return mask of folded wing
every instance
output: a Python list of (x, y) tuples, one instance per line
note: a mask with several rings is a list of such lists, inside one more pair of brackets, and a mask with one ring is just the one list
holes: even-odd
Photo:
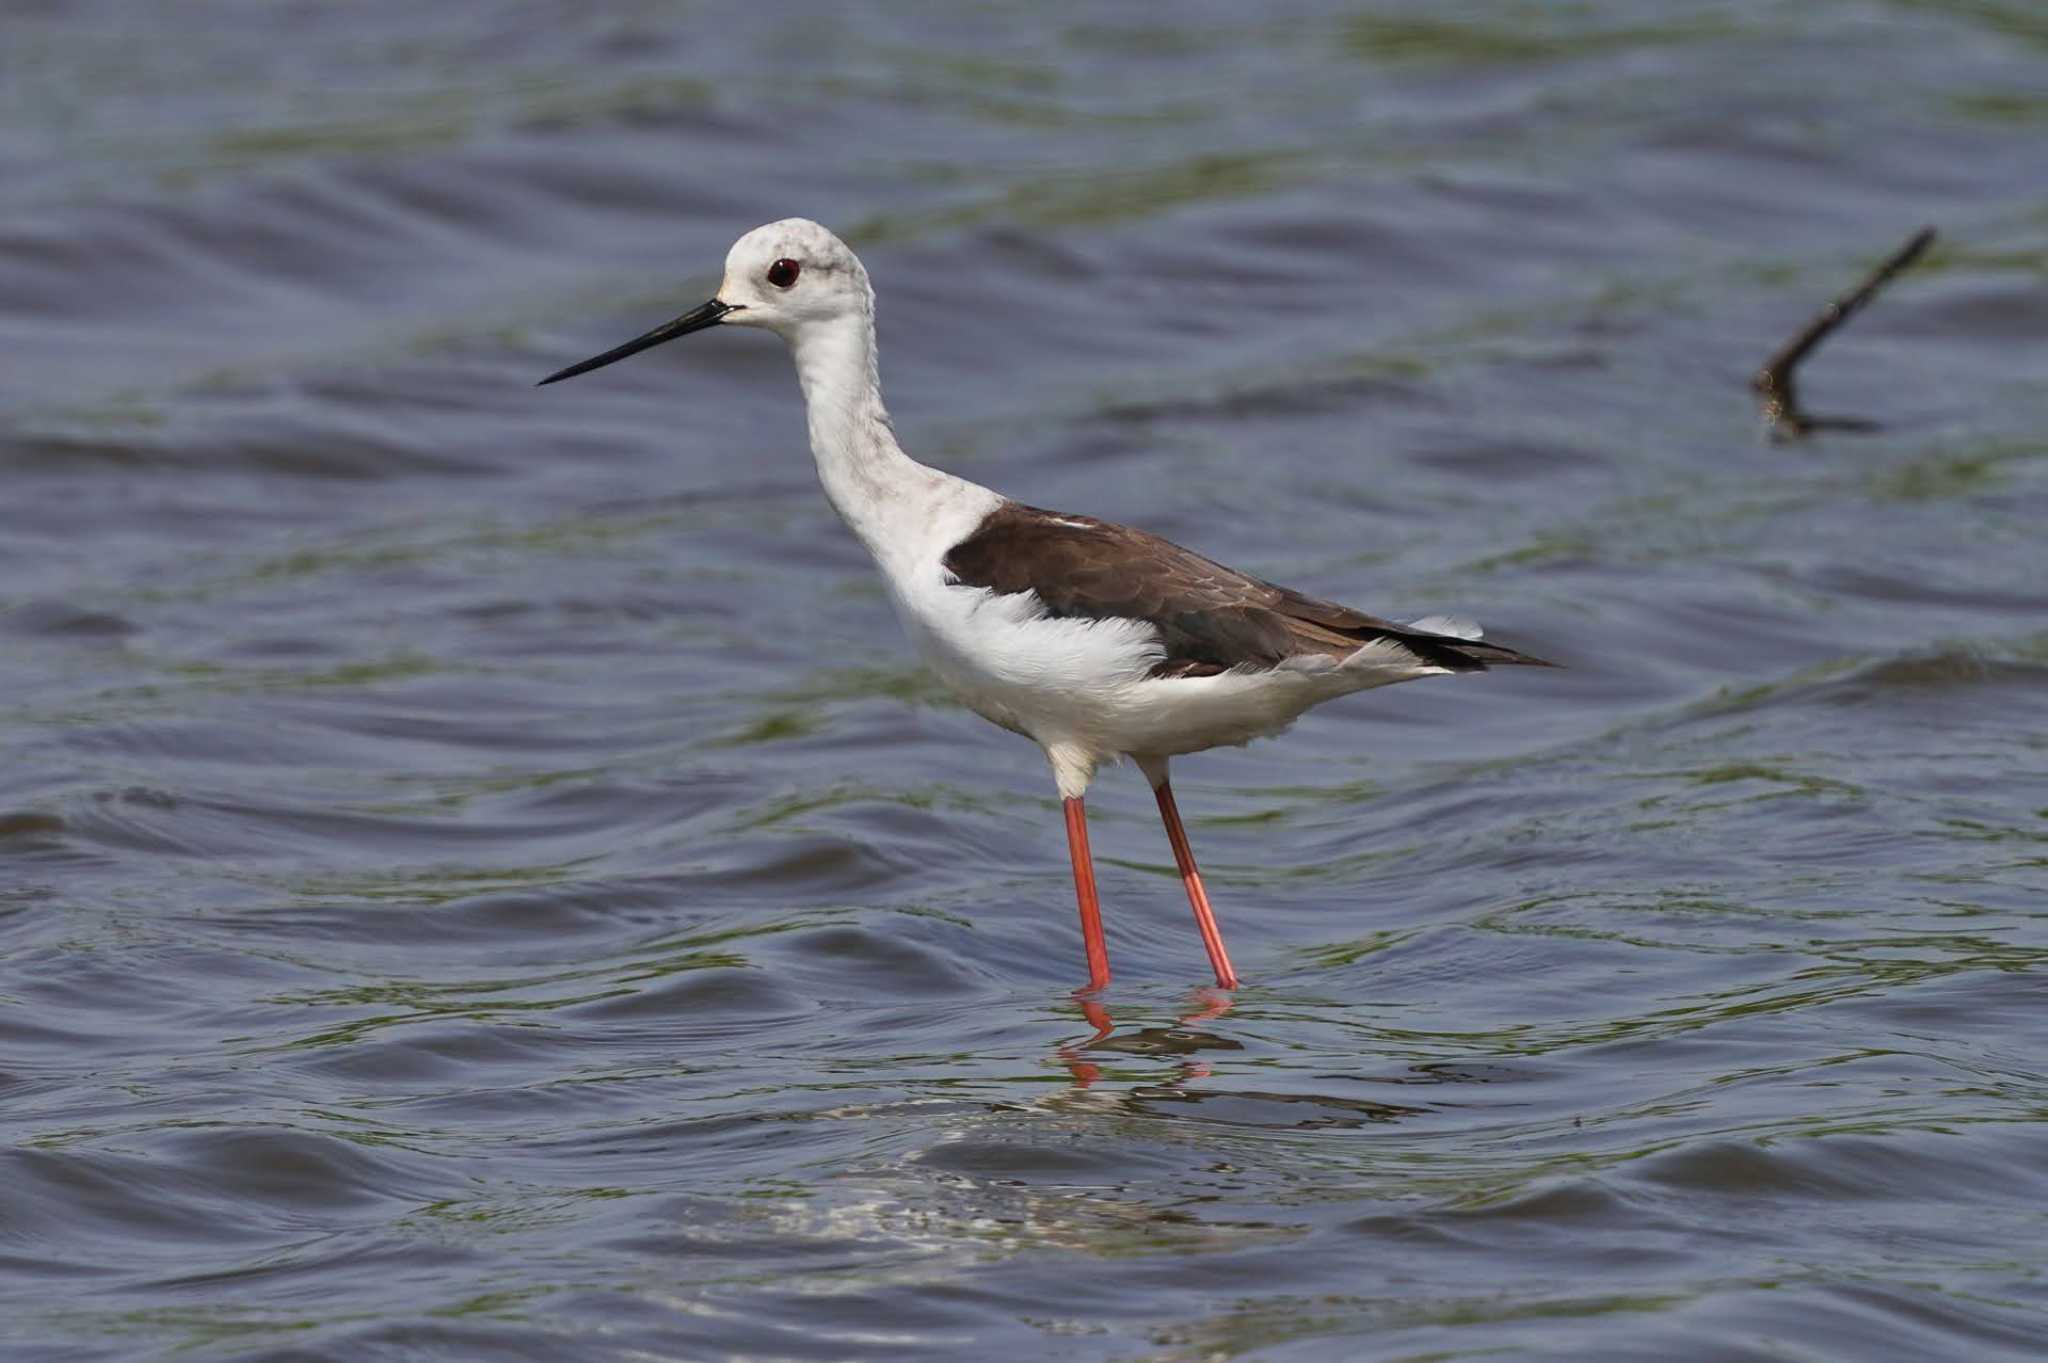
[[(1303, 658), (1343, 659), (1368, 643), (1396, 643), (1424, 665), (1462, 673), (1501, 664), (1549, 666), (1541, 660), (1476, 638), (1476, 628), (1440, 617), (1403, 625), (1272, 584), (1226, 567), (1155, 535), (1097, 519), (1005, 503), (945, 555), (944, 566), (955, 582), (1004, 594), (1033, 592), (1055, 618), (1142, 619), (1158, 629), (1166, 655), (1152, 670), (1155, 677), (1202, 677), (1237, 669), (1269, 669)], [(1440, 625), (1470, 628), (1475, 637), (1427, 627)]]

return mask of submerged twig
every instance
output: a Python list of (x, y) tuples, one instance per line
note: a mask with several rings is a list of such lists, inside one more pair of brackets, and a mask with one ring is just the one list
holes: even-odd
[(1805, 327), (1774, 354), (1752, 379), (1752, 386), (1760, 396), (1763, 413), (1775, 435), (1792, 439), (1820, 429), (1876, 430), (1875, 422), (1854, 418), (1809, 417), (1798, 404), (1793, 371), (1819, 344), (1868, 303), (1892, 278), (1916, 261), (1937, 237), (1934, 227), (1923, 227), (1868, 274), (1858, 286), (1829, 303)]

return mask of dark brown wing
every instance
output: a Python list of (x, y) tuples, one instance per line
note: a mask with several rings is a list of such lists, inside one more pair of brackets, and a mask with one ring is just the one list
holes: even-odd
[(1139, 619), (1158, 628), (1166, 652), (1154, 676), (1181, 677), (1214, 675), (1232, 668), (1271, 668), (1292, 657), (1317, 654), (1340, 658), (1377, 639), (1397, 642), (1423, 663), (1455, 671), (1483, 670), (1489, 663), (1542, 663), (1538, 660), (1495, 645), (1421, 632), (1244, 575), (1152, 534), (1103, 521), (1005, 502), (944, 557), (944, 566), (957, 582), (1006, 594), (1033, 591), (1053, 617)]

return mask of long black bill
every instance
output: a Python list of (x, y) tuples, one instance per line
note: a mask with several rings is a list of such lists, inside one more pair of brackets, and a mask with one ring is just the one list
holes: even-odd
[(580, 375), (605, 366), (649, 348), (716, 324), (729, 313), (740, 309), (713, 298), (697, 308), (635, 339), (594, 357), (565, 368), (539, 381), (537, 387)]

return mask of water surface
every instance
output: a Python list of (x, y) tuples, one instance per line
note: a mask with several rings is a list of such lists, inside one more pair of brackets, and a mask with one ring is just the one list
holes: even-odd
[[(139, 5), (77, 0), (10, 13), (0, 72), (0, 1339), (13, 1359), (1261, 1358), (2035, 1358), (2045, 1329), (2048, 900), (2048, 27), (2026, 3), (1191, 5), (1160, 12), (1069, 2), (992, 16), (913, 6)], [(1280, 742), (1180, 762), (1176, 782), (1246, 989), (1217, 996), (1141, 780), (1111, 771), (1090, 797), (1117, 983), (1094, 1015), (1068, 993), (1083, 974), (1056, 800), (1036, 752), (951, 704), (908, 656), (871, 570), (816, 490), (787, 359), (769, 337), (711, 334), (543, 392), (532, 380), (696, 304), (738, 232), (796, 212), (840, 228), (876, 276), (890, 405), (913, 453), (1030, 501), (1135, 522), (1263, 575), (1388, 614), (1465, 613), (1569, 670), (1439, 680), (1331, 704)], [(1804, 371), (1809, 404), (1883, 427), (1789, 446), (1763, 438), (1745, 376), (1815, 308), (1925, 221), (1941, 244)]]

